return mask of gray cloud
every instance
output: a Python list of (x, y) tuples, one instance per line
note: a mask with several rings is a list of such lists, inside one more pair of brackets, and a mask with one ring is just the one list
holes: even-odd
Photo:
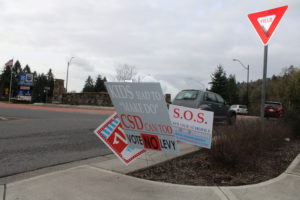
[(107, 1), (88, 0), (83, 2), (78, 0), (68, 1), (60, 1), (56, 0), (44, 2), (33, 0), (23, 0), (13, 1), (3, 0), (0, 4), (0, 37), (1, 49), (0, 61), (15, 57), (22, 59), (30, 65), (36, 66), (37, 71), (47, 71), (42, 66), (52, 68), (57, 77), (64, 78), (66, 71), (66, 63), (71, 54), (75, 56), (70, 79), (70, 86), (77, 90), (81, 90), (87, 76), (99, 74), (109, 77), (114, 76), (114, 66), (119, 63), (125, 63), (136, 66), (137, 70), (144, 74), (149, 74), (171, 84), (176, 88), (181, 89), (193, 87), (208, 87), (210, 76), (218, 64), (222, 64), (227, 74), (235, 74), (238, 81), (246, 81), (245, 71), (237, 62), (233, 62), (232, 58), (239, 58), (245, 65), (250, 64), (250, 79), (255, 80), (262, 77), (263, 47), (247, 17), (247, 14), (288, 4), (290, 6), (270, 42), (268, 76), (280, 73), (282, 68), (292, 64), (299, 66), (298, 54), (300, 46), (300, 40), (298, 36), (300, 2), (291, 0), (285, 1), (273, 1), (265, 0), (243, 1), (234, 0), (224, 1), (219, 0), (205, 1), (194, 0), (180, 1), (168, 0), (164, 1), (156, 0), (135, 0), (123, 1), (119, 0)]

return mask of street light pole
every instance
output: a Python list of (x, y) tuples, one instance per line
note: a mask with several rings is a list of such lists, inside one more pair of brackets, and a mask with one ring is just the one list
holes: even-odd
[(235, 61), (239, 62), (242, 66), (243, 68), (247, 70), (247, 108), (249, 105), (249, 66), (248, 64), (246, 68), (245, 66), (241, 61), (237, 59), (233, 59), (233, 61)]
[(72, 59), (75, 57), (71, 57), (71, 58), (68, 63), (67, 66), (67, 70), (66, 83), (66, 94), (68, 90), (68, 78), (69, 68), (69, 64), (70, 66)]

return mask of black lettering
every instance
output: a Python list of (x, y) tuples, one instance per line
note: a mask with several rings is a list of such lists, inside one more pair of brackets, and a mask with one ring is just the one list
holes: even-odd
[(148, 137), (144, 135), (142, 136), (143, 138), (145, 148), (152, 149), (151, 143), (149, 137)]
[(153, 137), (151, 137), (151, 143), (154, 149), (159, 149), (159, 144), (155, 138)]

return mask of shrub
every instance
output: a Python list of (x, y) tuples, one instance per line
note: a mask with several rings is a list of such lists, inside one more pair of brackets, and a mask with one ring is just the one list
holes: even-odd
[(298, 108), (299, 109), (291, 110), (287, 110), (285, 113), (284, 118), (284, 122), (289, 125), (292, 129), (293, 133), (293, 137), (298, 138), (300, 138), (300, 109)]
[(215, 127), (214, 136), (212, 143), (211, 154), (213, 159), (215, 163), (223, 167), (230, 168), (236, 168), (242, 166), (251, 169), (255, 168), (260, 160), (258, 158), (262, 153), (264, 151), (279, 147), (280, 145), (284, 143), (284, 138), (289, 136), (290, 132), (288, 127), (283, 125), (283, 123), (277, 120), (265, 120), (264, 132), (261, 135), (261, 126), (258, 120), (246, 120), (237, 122), (235, 126), (223, 126)]

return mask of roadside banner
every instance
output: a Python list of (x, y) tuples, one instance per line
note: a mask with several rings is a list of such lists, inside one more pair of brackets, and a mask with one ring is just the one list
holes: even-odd
[(128, 143), (133, 146), (141, 149), (157, 151), (170, 154), (179, 154), (176, 138), (172, 128), (167, 107), (160, 83), (136, 83), (106, 82), (105, 85), (123, 126)]
[(169, 112), (172, 125), (173, 129), (178, 140), (195, 145), (210, 149), (211, 148), (211, 144), (213, 124), (213, 118), (214, 114), (213, 112), (197, 109), (189, 108), (181, 106), (170, 104), (169, 107)]
[(138, 149), (129, 145), (128, 144), (121, 124), (117, 114), (115, 113), (112, 115), (93, 132), (110, 148), (113, 152), (124, 164), (128, 165), (137, 158), (142, 155), (145, 151), (146, 150)]

